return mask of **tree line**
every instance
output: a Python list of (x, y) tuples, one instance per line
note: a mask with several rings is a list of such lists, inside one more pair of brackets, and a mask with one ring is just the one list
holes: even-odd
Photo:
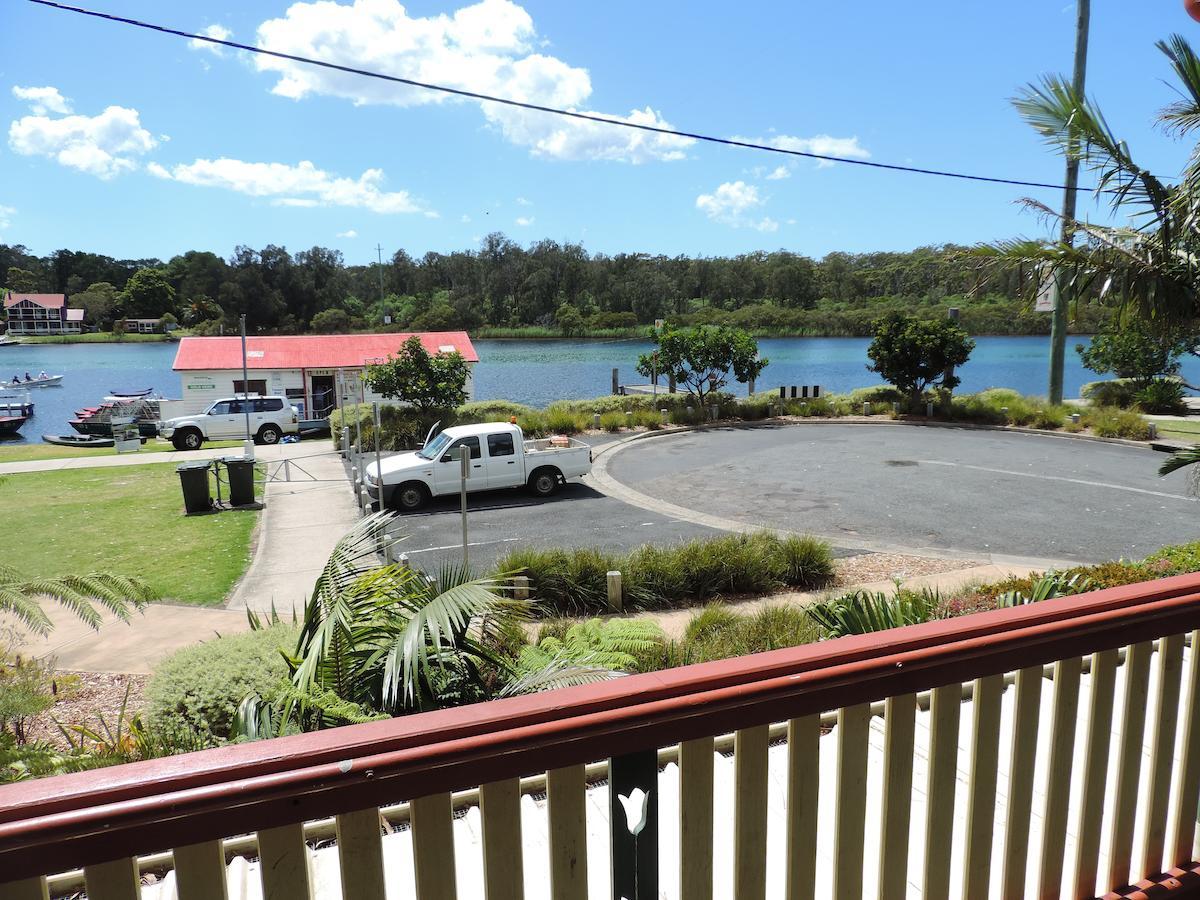
[(201, 333), (233, 327), (243, 313), (252, 331), (290, 333), (385, 328), (422, 330), (543, 328), (566, 335), (632, 329), (664, 318), (681, 325), (726, 324), (769, 333), (870, 334), (873, 320), (897, 309), (928, 318), (944, 316), (945, 306), (963, 306), (965, 328), (980, 333), (1032, 333), (1046, 330), (1046, 318), (1027, 311), (1031, 272), (1021, 265), (980, 267), (961, 246), (922, 247), (908, 252), (831, 253), (818, 260), (784, 250), (725, 257), (668, 256), (639, 253), (589, 254), (581, 244), (542, 240), (525, 247), (496, 232), (484, 238), (478, 249), (412, 256), (402, 249), (381, 265), (347, 265), (340, 251), (318, 246), (294, 253), (274, 244), (259, 250), (239, 245), (227, 260), (209, 251), (189, 251), (169, 259), (118, 259), (89, 252), (60, 250), (40, 258), (19, 245), (0, 245), (0, 283), (13, 291), (67, 293), (73, 305), (86, 308), (89, 322), (107, 329), (116, 318), (170, 315)]

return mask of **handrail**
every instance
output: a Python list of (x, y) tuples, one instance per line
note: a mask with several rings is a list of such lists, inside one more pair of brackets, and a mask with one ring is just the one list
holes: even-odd
[(540, 694), (0, 787), (0, 870), (9, 878), (20, 878), (355, 810), (653, 748), (1069, 658), (1200, 627), (1200, 575), (1187, 575), (1034, 604)]

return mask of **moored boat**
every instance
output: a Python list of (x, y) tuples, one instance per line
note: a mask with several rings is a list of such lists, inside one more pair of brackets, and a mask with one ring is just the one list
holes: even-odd
[[(47, 443), (59, 446), (74, 446), (88, 449), (101, 448), (110, 448), (114, 446), (114, 440), (111, 436), (107, 437), (92, 436), (80, 434), (68, 435), (60, 435), (42, 434), (42, 440)], [(143, 435), (140, 442), (145, 443), (147, 438)]]
[(22, 416), (6, 416), (0, 416), (0, 437), (15, 436), (26, 422), (28, 417)]
[(147, 388), (142, 390), (126, 392), (114, 391), (110, 391), (110, 397), (123, 399), (123, 400), (143, 398), (153, 393), (153, 388)]

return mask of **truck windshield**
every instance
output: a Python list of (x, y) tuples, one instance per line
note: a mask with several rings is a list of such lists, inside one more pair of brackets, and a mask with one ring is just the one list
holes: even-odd
[(430, 460), (438, 458), (442, 452), (450, 442), (451, 438), (444, 432), (435, 438), (423, 448), (417, 451), (416, 455), (423, 459)]

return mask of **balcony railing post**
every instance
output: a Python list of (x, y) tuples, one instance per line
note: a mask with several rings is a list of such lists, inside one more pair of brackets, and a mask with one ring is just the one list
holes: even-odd
[(1077, 840), (1072, 897), (1093, 897), (1095, 893), (1110, 746), (1112, 739), (1112, 719), (1118, 650), (1111, 649), (1095, 653), (1091, 659), (1089, 690), (1091, 695), (1088, 713), (1082, 791), (1077, 814)]
[(612, 900), (655, 900), (659, 897), (658, 834), (658, 767), (656, 750), (649, 750), (612, 758), (609, 762), (609, 807), (611, 848)]
[(1174, 798), (1173, 808), (1169, 865), (1182, 865), (1192, 859), (1193, 844), (1196, 828), (1196, 812), (1200, 796), (1200, 631), (1192, 631), (1190, 638), (1191, 650), (1188, 669), (1186, 701), (1183, 710), (1184, 716), (1179, 787)]
[(682, 742), (679, 752), (680, 833), (680, 896), (696, 900), (713, 900), (713, 824), (714, 738), (708, 737)]
[(1071, 774), (1073, 767), (1078, 714), (1078, 700), (1082, 662), (1080, 656), (1058, 661), (1054, 668), (1054, 695), (1050, 736), (1050, 749), (1043, 815), (1043, 831), (1039, 875), (1039, 897), (1056, 898), (1061, 891), (1069, 808)]

